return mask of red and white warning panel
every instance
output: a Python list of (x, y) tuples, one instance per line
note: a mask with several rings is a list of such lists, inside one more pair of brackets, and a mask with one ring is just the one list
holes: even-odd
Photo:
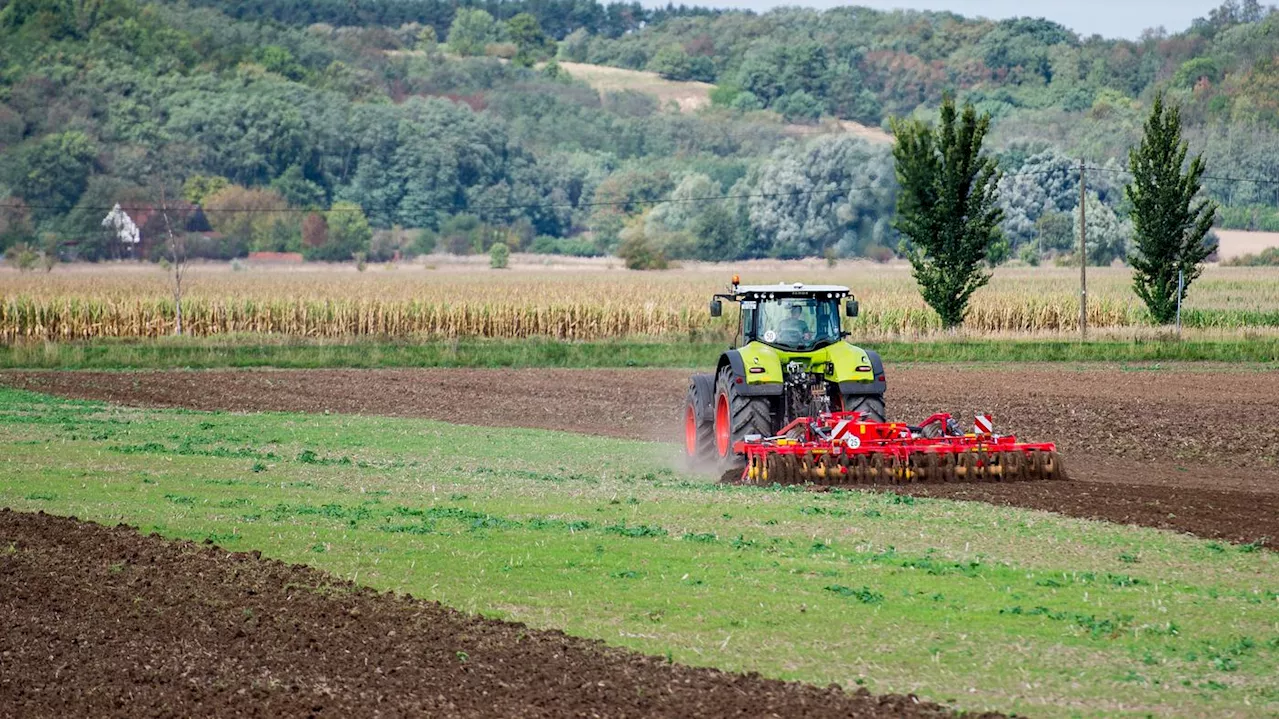
[(993, 434), (993, 422), (990, 414), (980, 414), (975, 416), (975, 421), (974, 426), (975, 434), (982, 435), (989, 435)]

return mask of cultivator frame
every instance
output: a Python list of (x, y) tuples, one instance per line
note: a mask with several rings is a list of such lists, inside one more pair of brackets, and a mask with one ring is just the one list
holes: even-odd
[(749, 484), (795, 484), (810, 483), (826, 485), (887, 484), (930, 482), (1018, 481), (1064, 479), (1065, 474), (1054, 443), (1021, 443), (1013, 435), (996, 435), (989, 415), (976, 415), (973, 431), (961, 432), (949, 413), (936, 413), (918, 425), (896, 422), (863, 421), (860, 412), (832, 412), (813, 417), (800, 417), (784, 427), (775, 437), (748, 436), (733, 445), (733, 450), (747, 460), (739, 481)]

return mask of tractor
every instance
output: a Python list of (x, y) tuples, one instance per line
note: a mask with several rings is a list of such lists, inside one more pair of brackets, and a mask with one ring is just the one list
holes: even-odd
[(735, 343), (719, 357), (714, 373), (695, 373), (691, 378), (682, 415), (686, 457), (693, 468), (712, 468), (748, 483), (802, 483), (844, 484), (990, 480), (1053, 479), (1065, 476), (1053, 443), (1019, 443), (1014, 436), (996, 434), (990, 415), (976, 414), (972, 431), (963, 429), (949, 414), (935, 413), (917, 425), (887, 421), (885, 401), (886, 376), (878, 353), (847, 343), (841, 317), (857, 317), (859, 305), (846, 286), (793, 284), (741, 285), (735, 275), (727, 293), (715, 293), (709, 307), (712, 317), (722, 316), (724, 300), (738, 303), (740, 311)]

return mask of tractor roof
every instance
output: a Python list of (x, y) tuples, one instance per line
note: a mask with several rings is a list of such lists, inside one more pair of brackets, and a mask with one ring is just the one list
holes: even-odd
[(739, 285), (733, 288), (733, 292), (725, 296), (734, 300), (751, 299), (757, 299), (763, 297), (823, 297), (840, 298), (848, 295), (850, 291), (847, 286), (827, 285), (807, 285), (798, 283), (779, 283), (775, 285)]

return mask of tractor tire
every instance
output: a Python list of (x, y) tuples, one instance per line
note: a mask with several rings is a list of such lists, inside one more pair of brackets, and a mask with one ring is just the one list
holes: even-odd
[(709, 373), (699, 373), (691, 377), (681, 420), (684, 433), (686, 466), (692, 470), (706, 470), (714, 467), (716, 456), (716, 449), (714, 431), (714, 416), (715, 376)]
[(773, 435), (776, 429), (773, 425), (772, 408), (768, 398), (742, 395), (731, 368), (725, 367), (720, 372), (716, 381), (713, 418), (715, 445), (715, 456), (723, 470), (729, 470), (745, 466), (743, 459), (733, 451), (733, 445), (748, 435), (756, 434), (766, 437)]
[(886, 422), (886, 409), (883, 395), (843, 395), (842, 400), (843, 410), (847, 412), (861, 412), (863, 420), (877, 422)]

